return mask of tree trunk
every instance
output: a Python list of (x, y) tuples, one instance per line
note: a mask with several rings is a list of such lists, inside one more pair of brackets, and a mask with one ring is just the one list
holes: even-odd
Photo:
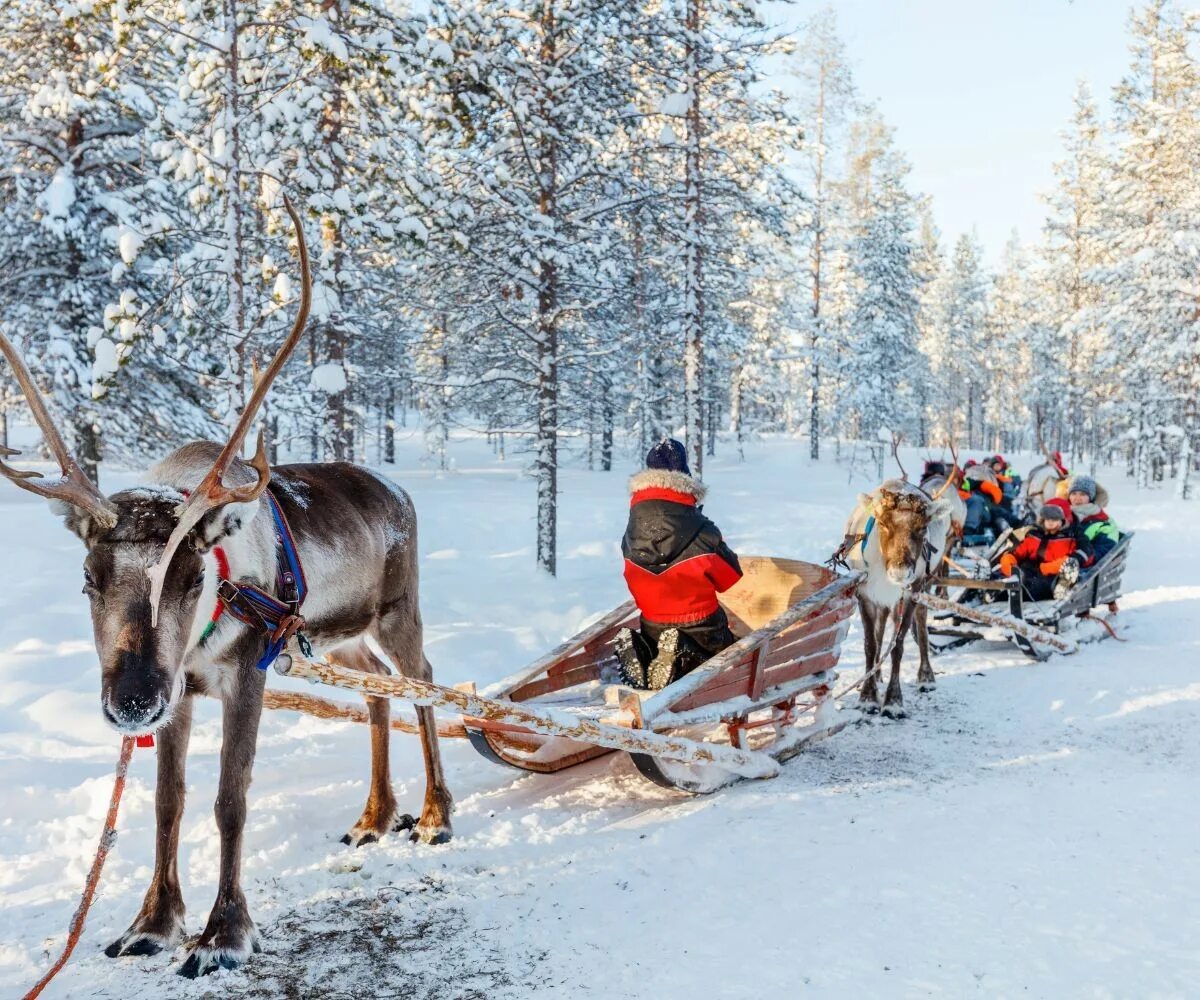
[(224, 25), (229, 47), (228, 52), (225, 102), (223, 110), (227, 150), (225, 176), (224, 236), (225, 242), (224, 269), (229, 299), (226, 320), (227, 362), (233, 377), (227, 417), (232, 425), (245, 403), (244, 364), (247, 335), (245, 289), (246, 262), (245, 257), (241, 130), (240, 32), (238, 0), (224, 0)]
[(684, 343), (685, 436), (693, 474), (702, 478), (704, 455), (704, 421), (702, 394), (704, 383), (704, 288), (702, 164), (701, 160), (702, 120), (700, 105), (701, 72), (699, 42), (703, 28), (702, 0), (687, 0), (686, 17), (685, 71), (689, 96), (687, 119), (688, 134), (685, 159), (685, 206)]
[(395, 464), (395, 390), (393, 386), (389, 387), (385, 404), (383, 434), (383, 461), (387, 464)]
[[(535, 468), (537, 487), (537, 564), (552, 575), (556, 574), (557, 519), (558, 397), (558, 271), (553, 255), (549, 252), (543, 254), (538, 284), (536, 404), (537, 420)], [(539, 211), (542, 218), (557, 224), (557, 141), (552, 132), (545, 132), (539, 141)], [(542, 32), (541, 63), (550, 72), (557, 58), (556, 51), (555, 18), (551, 0), (543, 0), (540, 18)], [(549, 119), (548, 108), (543, 110)]]
[(601, 434), (601, 470), (607, 472), (612, 470), (615, 412), (612, 393), (612, 378), (605, 374), (602, 385), (601, 412), (602, 421)]
[(76, 457), (85, 475), (98, 485), (100, 484), (99, 473), (99, 464), (102, 458), (100, 432), (91, 414), (80, 415), (75, 424)]

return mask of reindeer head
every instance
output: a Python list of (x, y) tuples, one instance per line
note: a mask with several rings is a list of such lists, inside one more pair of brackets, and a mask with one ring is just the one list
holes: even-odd
[(934, 546), (930, 538), (930, 526), (936, 520), (943, 517), (948, 525), (949, 509), (945, 501), (933, 499), (901, 481), (889, 479), (871, 496), (863, 495), (860, 499), (873, 514), (886, 573), (892, 584), (908, 588), (929, 570), (929, 557)]
[(152, 731), (166, 722), (183, 689), (183, 663), (186, 656), (206, 579), (201, 553), (229, 525), (236, 530), (241, 521), (229, 521), (221, 511), (210, 515), (211, 520), (190, 533), (192, 544), (176, 550), (165, 578), (158, 626), (152, 623), (148, 569), (161, 559), (165, 545), (178, 523), (184, 496), (170, 488), (124, 490), (107, 498), (116, 522), (111, 524), (72, 506), (65, 511), (66, 525), (79, 536), (88, 549), (83, 568), (83, 588), (90, 601), (94, 638), (101, 668), (101, 709), (107, 721), (122, 733)]
[[(255, 458), (248, 464), (235, 458), (271, 383), (301, 338), (312, 298), (307, 251), (299, 218), (285, 196), (285, 206), (295, 226), (302, 271), (301, 306), (291, 332), (255, 388), (225, 447), (204, 443), (190, 444), (176, 453), (212, 463), (212, 468), (189, 497), (165, 486), (130, 490), (105, 497), (75, 461), (53, 422), (29, 370), (11, 342), (0, 332), (0, 352), (8, 359), (48, 447), (59, 464), (62, 476), (48, 481), (38, 473), (15, 469), (0, 461), (0, 474), (24, 489), (51, 500), (87, 549), (83, 572), (84, 590), (91, 602), (94, 637), (101, 665), (101, 705), (105, 718), (122, 733), (150, 732), (164, 724), (183, 689), (183, 662), (187, 654), (205, 580), (202, 553), (240, 529), (271, 479), (261, 433)], [(0, 448), (0, 458), (18, 453)], [(236, 484), (224, 485), (227, 473)]]

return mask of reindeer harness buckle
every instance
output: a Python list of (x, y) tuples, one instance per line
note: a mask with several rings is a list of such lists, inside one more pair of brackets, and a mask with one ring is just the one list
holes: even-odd
[[(218, 587), (218, 613), (226, 611), (239, 621), (266, 634), (268, 638), (267, 648), (256, 664), (257, 669), (265, 671), (271, 666), (292, 638), (296, 637), (306, 655), (311, 655), (311, 645), (301, 631), (305, 626), (305, 620), (299, 612), (308, 588), (295, 543), (285, 516), (272, 492), (268, 489), (264, 494), (275, 526), (277, 563), (276, 597), (251, 584), (234, 582), (223, 576)], [(228, 562), (218, 549), (218, 567), (228, 573)]]

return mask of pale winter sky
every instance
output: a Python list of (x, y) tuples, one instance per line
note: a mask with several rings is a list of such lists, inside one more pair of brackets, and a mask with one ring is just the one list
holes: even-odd
[[(1038, 238), (1045, 210), (1039, 194), (1053, 186), (1052, 162), (1061, 156), (1060, 132), (1068, 123), (1076, 79), (1087, 79), (1106, 117), (1111, 89), (1127, 71), (1129, 56), (1126, 29), (1131, 0), (839, 0), (832, 4), (861, 95), (876, 102), (913, 166), (912, 188), (932, 196), (935, 218), (948, 245), (963, 231), (976, 227), (990, 264), (996, 264), (1014, 226), (1025, 241)], [(821, 0), (801, 0), (778, 11), (787, 23), (801, 23), (808, 15), (830, 4)]]

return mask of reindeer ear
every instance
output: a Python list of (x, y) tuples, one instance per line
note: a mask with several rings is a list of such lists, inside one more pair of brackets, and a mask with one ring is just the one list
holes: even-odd
[(256, 500), (250, 503), (235, 503), (220, 507), (204, 516), (189, 533), (189, 540), (193, 549), (204, 554), (217, 546), (225, 543), (253, 520), (260, 507), (260, 502)]
[(875, 497), (870, 494), (864, 493), (860, 493), (858, 496), (858, 503), (860, 507), (867, 509), (873, 508), (875, 501)]
[(63, 519), (64, 525), (83, 542), (90, 549), (100, 535), (104, 533), (103, 527), (98, 524), (95, 519), (82, 509), (62, 500), (55, 499), (48, 501), (52, 512)]
[(953, 510), (950, 502), (943, 497), (932, 502), (930, 506), (930, 511), (931, 519), (947, 518), (951, 517)]

